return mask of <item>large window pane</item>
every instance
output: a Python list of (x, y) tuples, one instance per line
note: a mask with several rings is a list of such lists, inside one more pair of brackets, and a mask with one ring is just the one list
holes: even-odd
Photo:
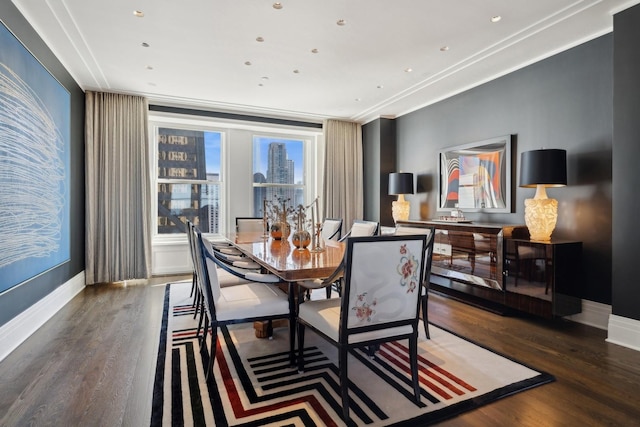
[(302, 140), (255, 136), (253, 140), (253, 148), (254, 216), (259, 217), (263, 216), (263, 200), (271, 201), (278, 197), (282, 199), (288, 199), (291, 205), (304, 204), (304, 163), (303, 158), (304, 144)]
[(190, 220), (206, 233), (218, 233), (221, 208), (220, 203), (220, 191), (221, 173), (220, 164), (222, 135), (218, 132), (213, 132), (179, 129), (159, 128), (157, 137), (158, 149), (158, 234), (184, 233), (186, 229), (186, 221)]

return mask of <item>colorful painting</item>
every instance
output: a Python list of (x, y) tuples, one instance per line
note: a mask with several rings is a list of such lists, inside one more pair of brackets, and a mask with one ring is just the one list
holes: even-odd
[(70, 129), (70, 94), (39, 62), (4, 25), (0, 23), (0, 294), (5, 291), (70, 259), (70, 209), (69, 205)]
[(451, 148), (440, 152), (439, 177), (439, 210), (459, 208), (464, 211), (503, 212), (511, 212), (511, 135), (490, 140)]

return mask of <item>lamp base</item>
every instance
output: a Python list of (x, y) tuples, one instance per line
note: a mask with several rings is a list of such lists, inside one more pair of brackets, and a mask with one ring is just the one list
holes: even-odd
[(396, 224), (399, 220), (406, 221), (409, 219), (410, 207), (410, 202), (405, 200), (402, 194), (398, 196), (398, 200), (392, 202), (392, 216)]
[(544, 186), (539, 185), (534, 199), (525, 199), (525, 222), (529, 230), (531, 240), (542, 241), (547, 241), (551, 240), (551, 235), (556, 225), (557, 219), (557, 210), (558, 204), (557, 200), (547, 198)]

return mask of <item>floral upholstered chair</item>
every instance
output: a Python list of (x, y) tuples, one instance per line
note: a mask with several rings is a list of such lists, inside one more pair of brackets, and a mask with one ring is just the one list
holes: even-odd
[(358, 347), (375, 347), (384, 342), (408, 339), (412, 382), (416, 403), (420, 398), (418, 381), (417, 352), (419, 305), (422, 290), (426, 235), (410, 235), (403, 236), (352, 237), (348, 239), (345, 254), (344, 286), (342, 298), (315, 300), (300, 303), (298, 315), (298, 370), (304, 372), (304, 343), (305, 329), (309, 327), (338, 348), (343, 421), (349, 423), (349, 406), (347, 360), (349, 350)]

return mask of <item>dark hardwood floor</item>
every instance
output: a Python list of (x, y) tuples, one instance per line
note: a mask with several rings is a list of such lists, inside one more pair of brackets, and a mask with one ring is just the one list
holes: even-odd
[[(115, 284), (87, 287), (29, 339), (0, 363), (0, 426), (50, 425), (57, 426), (149, 426), (152, 389), (164, 287), (156, 285), (181, 278), (157, 278), (143, 284)], [(453, 426), (640, 426), (640, 352), (605, 342), (605, 331), (567, 321), (500, 316), (436, 294), (430, 297), (430, 321), (536, 368), (554, 374), (556, 382), (511, 396), (440, 424)]]

